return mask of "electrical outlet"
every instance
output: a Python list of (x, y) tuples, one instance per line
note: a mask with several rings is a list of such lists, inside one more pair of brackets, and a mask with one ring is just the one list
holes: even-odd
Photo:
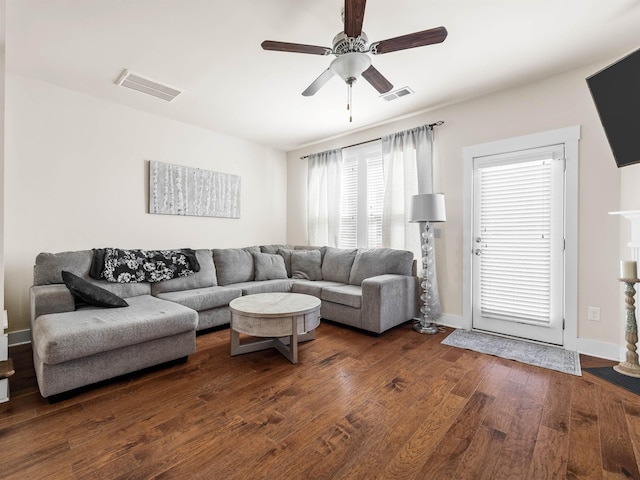
[(588, 320), (595, 321), (600, 321), (600, 309), (599, 307), (595, 307), (589, 306), (588, 309), (587, 316)]
[(440, 228), (434, 228), (434, 238), (441, 238), (442, 234), (442, 229)]

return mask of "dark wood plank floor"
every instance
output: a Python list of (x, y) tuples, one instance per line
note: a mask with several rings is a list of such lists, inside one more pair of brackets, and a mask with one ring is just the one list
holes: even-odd
[[(590, 375), (576, 377), (440, 344), (446, 333), (419, 336), (407, 323), (378, 338), (325, 322), (317, 329), (317, 340), (300, 345), (300, 363), (294, 366), (275, 350), (230, 357), (227, 328), (198, 336), (196, 353), (183, 364), (132, 375), (98, 386), (53, 405), (39, 397), (28, 346), (10, 348), (17, 373), (11, 380), (11, 401), (0, 405), (0, 478), (7, 479), (259, 479), (640, 479), (640, 397)], [(582, 356), (582, 366), (606, 366), (614, 363)]]

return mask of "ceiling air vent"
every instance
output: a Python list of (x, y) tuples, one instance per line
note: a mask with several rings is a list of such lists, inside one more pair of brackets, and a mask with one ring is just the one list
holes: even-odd
[(397, 90), (381, 95), (381, 98), (387, 101), (392, 101), (404, 96), (409, 95), (414, 93), (411, 89), (407, 87), (404, 87)]
[(122, 86), (130, 88), (167, 101), (171, 101), (177, 97), (182, 91), (159, 83), (126, 70), (122, 74), (115, 83)]

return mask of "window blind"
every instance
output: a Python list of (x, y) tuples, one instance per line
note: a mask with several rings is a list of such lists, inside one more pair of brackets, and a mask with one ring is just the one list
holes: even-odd
[(343, 158), (340, 217), (341, 221), (338, 245), (344, 248), (375, 248), (382, 246), (382, 214), (384, 194), (383, 164), (382, 160), (381, 141), (376, 141), (343, 150)]
[(552, 229), (552, 157), (545, 159), (490, 166), (479, 169), (480, 193), (479, 231), (481, 235), (477, 243), (480, 248), (480, 302), (481, 314), (486, 317), (501, 318), (527, 322), (548, 323), (551, 317), (552, 261), (553, 236), (563, 234)]
[(357, 248), (357, 219), (358, 197), (358, 158), (352, 156), (343, 158), (341, 196), (340, 221), (339, 246), (343, 248)]
[(381, 156), (372, 157), (367, 159), (367, 206), (368, 210), (367, 233), (367, 248), (378, 248), (382, 246), (382, 219), (384, 196), (383, 162)]

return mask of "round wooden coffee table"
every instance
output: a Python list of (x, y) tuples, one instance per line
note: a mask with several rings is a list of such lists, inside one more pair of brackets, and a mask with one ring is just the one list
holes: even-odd
[[(231, 312), (230, 339), (232, 356), (263, 350), (269, 348), (275, 348), (293, 363), (298, 363), (298, 342), (315, 339), (315, 328), (320, 324), (320, 299), (309, 295), (293, 293), (262, 293), (243, 296), (232, 300), (229, 305)], [(240, 339), (240, 333), (262, 338), (241, 344)]]

